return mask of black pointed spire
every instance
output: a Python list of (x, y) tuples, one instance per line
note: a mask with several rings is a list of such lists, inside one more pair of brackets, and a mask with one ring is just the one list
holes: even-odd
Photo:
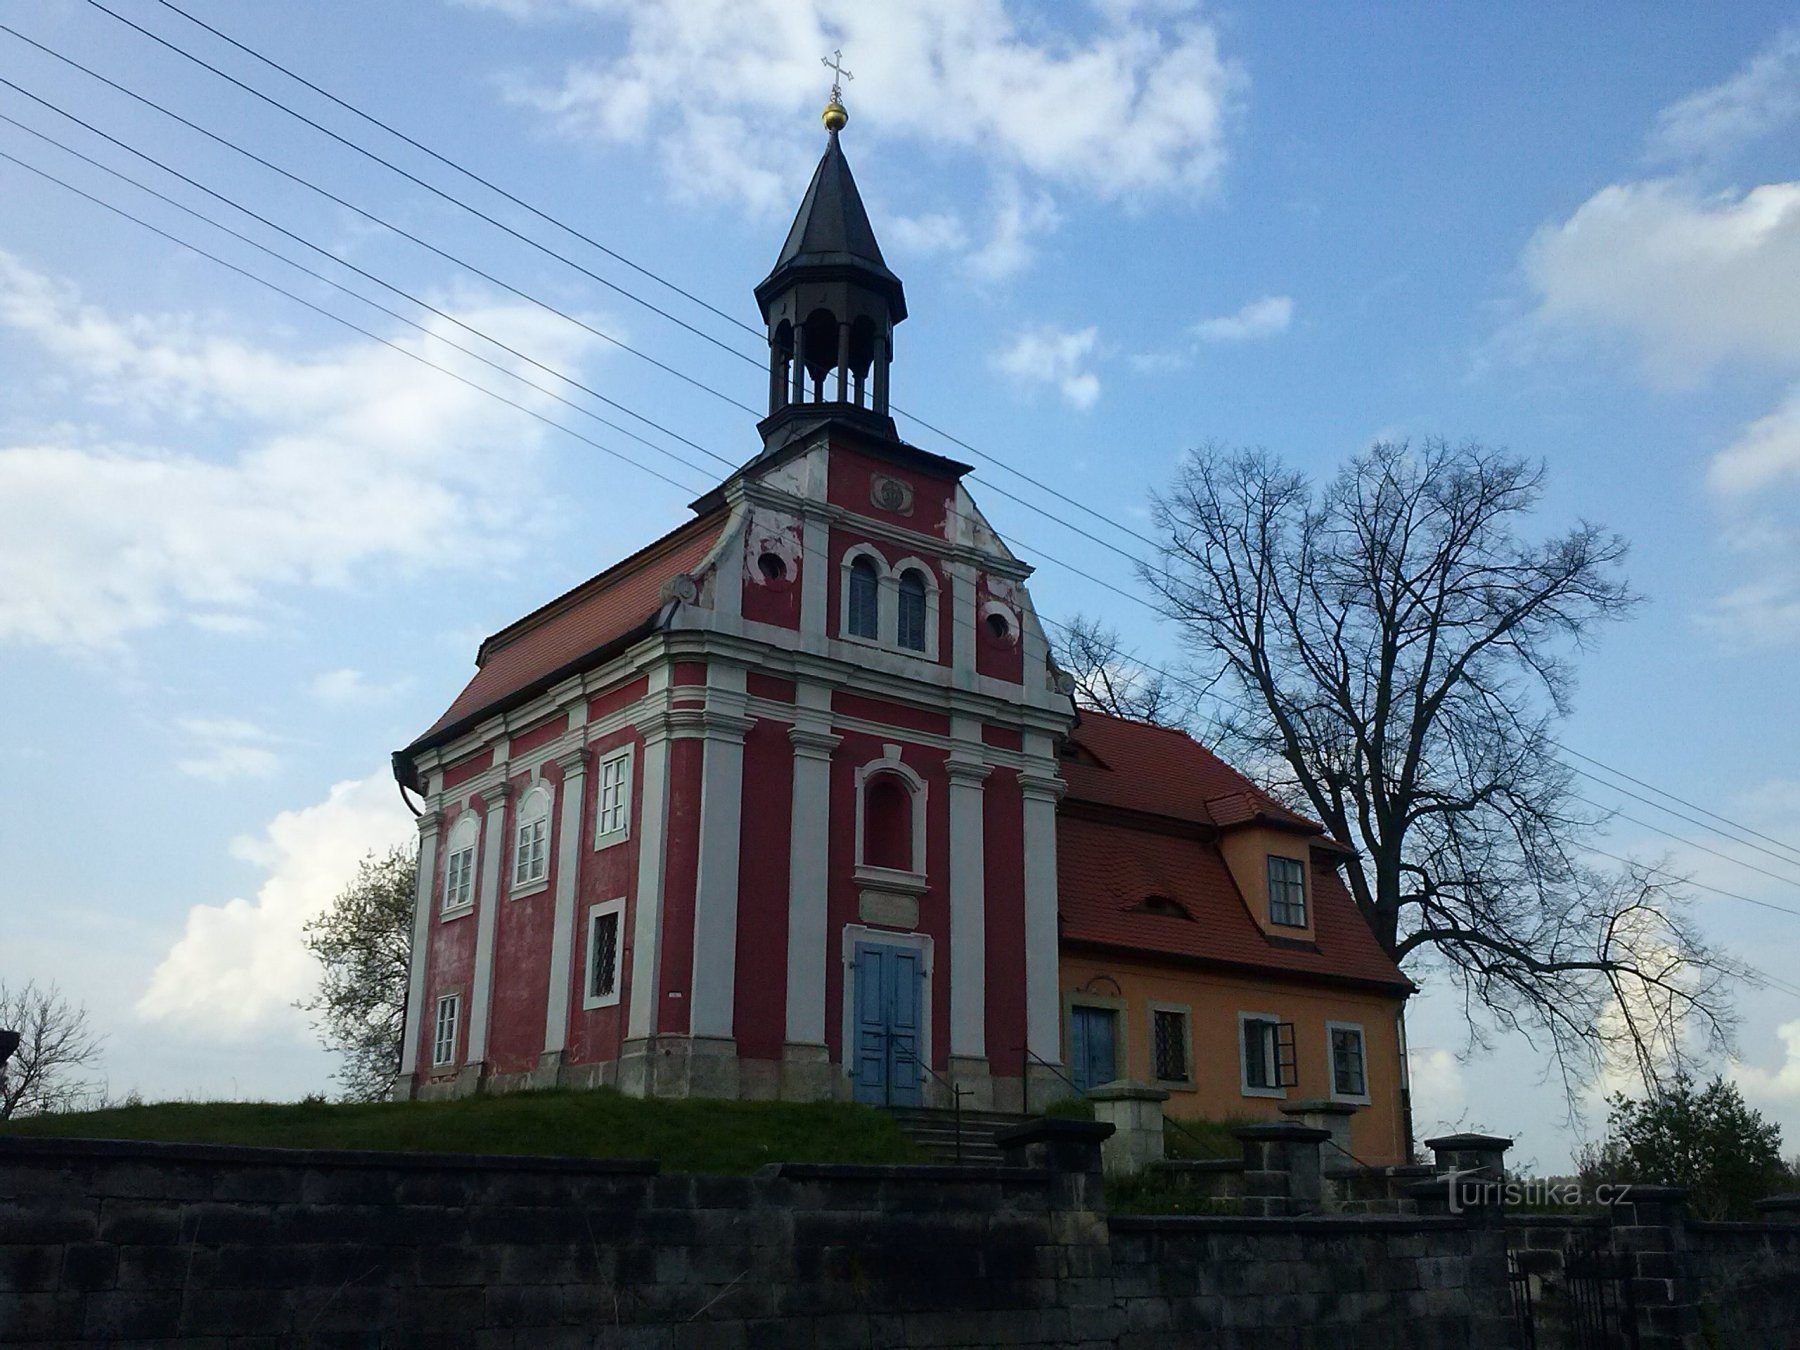
[(768, 437), (775, 422), (803, 409), (864, 420), (890, 439), (896, 435), (889, 412), (888, 377), (894, 326), (907, 316), (902, 283), (885, 262), (838, 137), (848, 118), (834, 85), (833, 98), (823, 114), (829, 141), (808, 187), (773, 270), (754, 291), (768, 330), (771, 351)]

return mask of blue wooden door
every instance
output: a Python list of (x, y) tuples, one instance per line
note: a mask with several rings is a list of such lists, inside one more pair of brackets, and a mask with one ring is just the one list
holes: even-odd
[(857, 944), (853, 975), (854, 997), (854, 1094), (856, 1101), (879, 1105), (919, 1105), (921, 1101), (919, 1061), (926, 1052), (921, 1042), (922, 971), (918, 952), (911, 948), (870, 943)]
[(1110, 1009), (1081, 1006), (1071, 1008), (1071, 1064), (1074, 1081), (1078, 1091), (1085, 1094), (1089, 1089), (1114, 1080), (1117, 1076), (1116, 1043), (1117, 1014)]

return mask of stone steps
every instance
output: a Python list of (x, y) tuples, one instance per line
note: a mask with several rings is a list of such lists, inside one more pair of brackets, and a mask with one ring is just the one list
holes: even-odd
[[(950, 1109), (894, 1107), (888, 1109), (902, 1130), (938, 1162), (957, 1163), (957, 1114)], [(965, 1110), (961, 1114), (961, 1163), (972, 1166), (995, 1166), (1005, 1164), (1004, 1154), (993, 1141), (996, 1133), (1024, 1122), (1028, 1116), (1000, 1112)]]

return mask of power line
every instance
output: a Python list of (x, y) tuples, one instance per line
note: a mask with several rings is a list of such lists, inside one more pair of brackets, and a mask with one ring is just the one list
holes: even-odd
[[(563, 373), (477, 330), (461, 319), (400, 288), (229, 197), (36, 94), (0, 76), (0, 86), (7, 86), (139, 159), (288, 238), (315, 253), (475, 335), (566, 382), (615, 409), (696, 450), (730, 466), (733, 462)], [(560, 313), (534, 299), (534, 303), (555, 313)]]
[[(693, 334), (729, 352), (745, 362), (760, 367), (761, 363), (741, 351), (721, 342), (710, 335), (627, 290), (606, 278), (591, 271), (562, 254), (521, 233), (464, 201), (411, 173), (325, 126), (286, 104), (236, 78), (178, 45), (108, 8), (97, 0), (87, 0), (93, 6), (162, 46), (197, 64), (258, 99), (286, 113), (336, 142), (349, 148), (398, 174), (446, 201), (458, 206), (509, 234), (668, 319)], [(736, 400), (730, 396), (651, 357), (445, 251), (291, 172), (200, 126), (99, 73), (1, 24), (0, 31), (3, 31), (203, 135), (479, 276), (527, 300), (528, 302), (535, 304), (634, 354), (678, 378), (742, 409), (755, 414), (748, 406)], [(208, 24), (166, 0), (157, 0), (170, 10), (207, 31), (230, 45), (294, 80), (335, 104), (400, 139), (547, 222), (577, 238), (720, 317), (756, 336), (763, 336), (754, 329), (656, 273), (653, 270), (643, 267), (623, 255), (521, 199), (453, 160), (342, 99)], [(915, 415), (897, 407), (895, 410), (934, 433), (969, 451), (971, 453), (1002, 468), (1052, 496), (1083, 511), (1085, 513), (1118, 530), (1153, 547), (1161, 547), (1152, 539)], [(1129, 552), (1064, 519), (988, 481), (981, 485), (1059, 524), (1090, 541), (1115, 553), (1142, 568), (1147, 568), (1153, 571), (1162, 571)], [(1792, 846), (1694, 803), (1687, 802), (1686, 800), (1617, 770), (1603, 762), (1570, 749), (1552, 738), (1550, 743), (1569, 753), (1647, 788), (1656, 793), (1689, 806), (1717, 820), (1733, 825), (1734, 827), (1790, 849)], [(1695, 820), (1654, 801), (1650, 801), (1615, 785), (1596, 778), (1595, 781), (1600, 782), (1604, 785), (1709, 830), (1741, 846), (1750, 847), (1785, 862), (1792, 861), (1707, 824), (1705, 822)], [(1144, 597), (1107, 582), (1048, 554), (1035, 550), (1045, 560), (1084, 578), (1108, 591), (1135, 601), (1160, 615), (1160, 609)], [(1, 81), (65, 116), (72, 116), (9, 81)], [(676, 438), (729, 465), (732, 462), (678, 436)], [(640, 420), (646, 420), (628, 409), (621, 409)], [(1731, 861), (1740, 861), (1725, 854), (1718, 855)], [(1216, 693), (1209, 692), (1205, 696), (1220, 698)], [(96, 128), (88, 127), (97, 134), (105, 135)], [(160, 165), (165, 171), (173, 173), (167, 166)], [(550, 371), (557, 376), (565, 379), (559, 372)], [(1576, 770), (1593, 779), (1591, 774)], [(664, 428), (665, 434), (676, 435)], [(333, 259), (348, 267), (341, 259)], [(281, 229), (264, 219), (273, 228)], [(122, 145), (122, 143), (116, 141), (115, 138), (106, 138)], [(372, 277), (378, 284), (387, 285)], [(243, 211), (235, 203), (228, 203)], [(1161, 671), (1167, 677), (1169, 672)], [(258, 219), (253, 213), (245, 211)], [(1645, 827), (1655, 829), (1654, 825)], [(211, 192), (202, 186), (202, 190)], [(595, 393), (596, 397), (605, 398)], [(1670, 835), (1671, 839), (1679, 836)], [(1239, 711), (1250, 711), (1242, 708)], [(80, 123), (80, 119), (72, 118)], [(1773, 873), (1765, 873), (1774, 877)]]
[(1713, 818), (1732, 824), (1750, 834), (1800, 855), (1800, 848), (1727, 817), (1647, 782), (1565, 745), (1560, 745), (1565, 752), (1588, 763), (1593, 764), (1609, 773)]
[(1633, 859), (1618, 855), (1588, 844), (1585, 850), (1623, 865), (1664, 877), (1679, 884), (1703, 890), (1752, 905), (1800, 918), (1800, 910), (1763, 900), (1687, 878), (1680, 874)]
[[(362, 207), (220, 135), (6, 25), (0, 23), (0, 30), (187, 128), (347, 210), (407, 240), (445, 260), (553, 314), (678, 379), (754, 416), (757, 410), (591, 324), (572, 315)], [(12, 81), (0, 79), (1, 83), (76, 121), (81, 120)]]
[[(1753, 850), (1784, 864), (1793, 865), (1800, 864), (1800, 859), (1789, 857), (1762, 846), (1748, 839), (1739, 838), (1699, 818), (1687, 815), (1651, 798), (1630, 790), (1597, 775), (1574, 766), (1568, 766), (1574, 772), (1611, 791), (1616, 792), (1719, 835), (1739, 845)], [(1747, 833), (1755, 833), (1747, 827), (1726, 817), (1716, 817)]]
[[(524, 384), (583, 415), (704, 476), (712, 471), (675, 453), (565, 397), (527, 380), (523, 375), (366, 296), (339, 281), (286, 256), (267, 245), (90, 156), (31, 126), (0, 112), (0, 121), (11, 125), (215, 229), (336, 290)], [(498, 341), (481, 330), (464, 324), (470, 332), (588, 393), (585, 386)]]
[(413, 360), (440, 372), (477, 391), (487, 395), (626, 464), (639, 469), (684, 493), (694, 493), (696, 489), (562, 424), (530, 408), (369, 330), (227, 260), (222, 258), (1, 149), (0, 157), (92, 203), (242, 276)]
[[(1791, 886), (1800, 887), (1800, 882), (1793, 878), (1781, 875), (1689, 839), (1620, 811), (1612, 811), (1618, 818), (1652, 831), (1684, 845), (1698, 850), (1764, 876)], [(1577, 794), (1571, 794), (1578, 800), (1603, 810), (1610, 809)]]

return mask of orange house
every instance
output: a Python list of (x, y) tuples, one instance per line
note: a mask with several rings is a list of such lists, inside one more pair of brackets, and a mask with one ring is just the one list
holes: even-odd
[(1170, 1117), (1277, 1120), (1309, 1107), (1349, 1117), (1350, 1152), (1371, 1165), (1404, 1162), (1409, 1148), (1403, 1007), (1414, 986), (1379, 946), (1340, 875), (1354, 853), (1314, 822), (1286, 809), (1184, 733), (1084, 710), (1064, 747), (1061, 770), (1068, 787), (1058, 813), (1059, 968), (1065, 1062), (1078, 1092), (1118, 1078), (1166, 1088)]

